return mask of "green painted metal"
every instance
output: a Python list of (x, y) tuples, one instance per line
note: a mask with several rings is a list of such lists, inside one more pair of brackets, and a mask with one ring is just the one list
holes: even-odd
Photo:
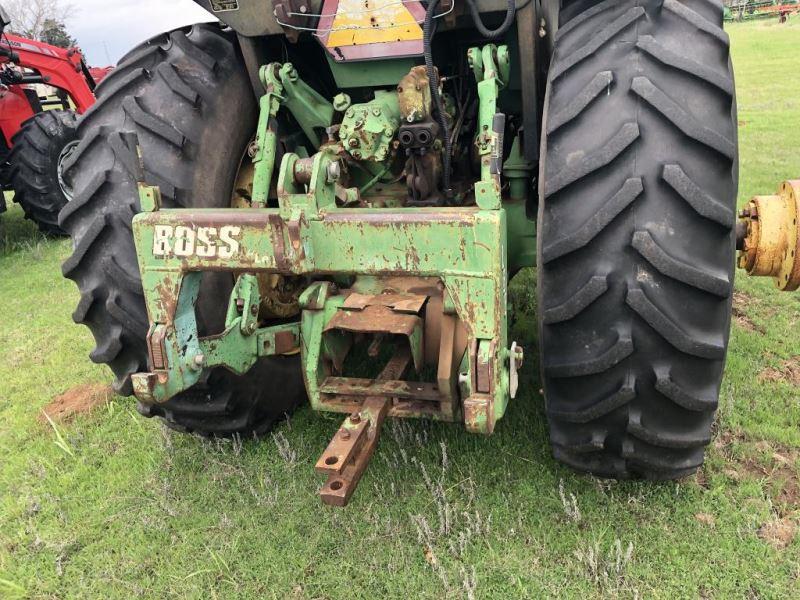
[[(199, 353), (215, 357), (215, 364), (226, 364), (225, 355), (238, 365), (251, 365), (266, 349), (260, 348), (242, 329), (242, 316), (235, 316), (220, 339), (199, 341), (194, 310), (202, 270), (236, 270), (254, 273), (312, 274), (317, 275), (341, 273), (388, 276), (400, 273), (410, 276), (432, 276), (441, 278), (461, 320), (466, 324), (471, 340), (495, 340), (498, 350), (506, 347), (507, 268), (506, 263), (506, 215), (504, 209), (485, 211), (478, 208), (440, 209), (342, 209), (331, 206), (314, 212), (315, 201), (304, 194), (290, 194), (289, 202), (280, 209), (252, 209), (160, 210), (135, 216), (133, 227), (151, 322), (167, 329), (166, 341), (168, 370), (163, 374), (134, 375), (135, 391), (151, 401), (162, 402), (197, 382), (197, 375), (189, 365)], [(315, 395), (316, 385), (309, 375), (322, 367), (314, 363), (322, 351), (321, 328), (341, 300), (323, 300), (322, 315), (312, 319), (311, 308), (304, 309), (301, 334), (309, 396), (314, 407), (324, 406)], [(202, 256), (182, 250), (187, 232), (221, 231), (221, 224), (228, 228), (228, 237), (235, 242), (233, 255)], [(495, 364), (493, 404), (499, 412), (507, 404), (507, 366)], [(240, 285), (234, 293), (250, 307), (257, 297), (257, 289)], [(169, 232), (171, 246), (165, 253), (153, 251), (161, 248), (164, 231)], [(255, 339), (276, 334), (276, 328), (255, 331)], [(300, 302), (305, 306), (312, 306), (305, 293)], [(296, 235), (292, 233), (292, 223), (297, 223)], [(283, 250), (283, 256), (277, 256), (276, 247)]]
[[(201, 270), (183, 274), (166, 272), (164, 277), (153, 277), (152, 270), (147, 270), (148, 281), (143, 281), (144, 288), (157, 290), (159, 301), (147, 303), (151, 324), (149, 340), (160, 340), (162, 361), (170, 367), (168, 375), (152, 373), (137, 373), (132, 378), (135, 395), (143, 401), (160, 402), (188, 389), (200, 381), (203, 369), (223, 366), (238, 374), (246, 373), (260, 357), (274, 355), (277, 347), (276, 336), (289, 334), (299, 343), (299, 325), (294, 323), (258, 329), (257, 318), (260, 297), (257, 280), (253, 275), (244, 274), (239, 277), (230, 298), (225, 330), (220, 334), (201, 339), (198, 332), (195, 310), (202, 274)], [(154, 281), (157, 288), (149, 288)]]
[(328, 64), (338, 87), (346, 89), (357, 88), (371, 88), (396, 85), (399, 80), (417, 63), (415, 57), (364, 61), (336, 62), (326, 53)]
[(378, 162), (386, 160), (389, 156), (391, 143), (395, 137), (400, 121), (399, 99), (396, 91), (387, 92), (383, 91), (377, 91), (373, 100), (363, 104), (355, 104), (347, 108), (339, 131), (339, 135), (345, 148), (355, 159)]
[(468, 62), (472, 68), (478, 82), (479, 109), (478, 114), (478, 130), (475, 141), (481, 162), (481, 177), (474, 187), (477, 205), (488, 210), (498, 208), (501, 204), (501, 183), (499, 173), (493, 173), (491, 167), (492, 157), (502, 156), (502, 139), (493, 129), (493, 122), (498, 112), (497, 107), (499, 93), (505, 86), (508, 80), (510, 69), (509, 55), (507, 46), (497, 46), (490, 44), (481, 49), (471, 48), (468, 52)]
[[(373, 166), (359, 188), (343, 189), (337, 182), (338, 165), (345, 147), (328, 141), (311, 157), (287, 152), (277, 170), (278, 208), (265, 208), (269, 186), (274, 177), (277, 140), (273, 125), (281, 109), (289, 110), (309, 138), (333, 120), (334, 107), (301, 81), (291, 65), (269, 64), (260, 71), (265, 90), (252, 154), (255, 165), (252, 209), (161, 209), (158, 189), (144, 185), (139, 190), (142, 212), (134, 217), (133, 228), (149, 317), (152, 372), (134, 375), (134, 392), (145, 402), (163, 402), (196, 384), (205, 368), (223, 366), (237, 373), (244, 373), (261, 357), (300, 349), (307, 391), (314, 409), (335, 411), (320, 390), (332, 364), (340, 362), (354, 341), (350, 333), (326, 328), (346, 300), (335, 282), (362, 293), (381, 294), (388, 278), (432, 278), (440, 283), (445, 315), (455, 315), (466, 332), (468, 350), (457, 360), (459, 376), (451, 385), (460, 392), (463, 407), (448, 418), (461, 418), (470, 432), (491, 433), (509, 402), (509, 341), (507, 337), (508, 272), (534, 263), (534, 223), (525, 217), (525, 184), (530, 182), (530, 166), (521, 159), (518, 140), (505, 164), (511, 197), (503, 199), (499, 169), (492, 168), (491, 157), (502, 156), (502, 139), (492, 131), (499, 93), (508, 82), (509, 67), (507, 47), (491, 45), (469, 51), (470, 63), (478, 79), (480, 129), (475, 141), (481, 158), (481, 179), (475, 183), (477, 206), (442, 208), (342, 208), (341, 203), (357, 201), (360, 192), (379, 181), (388, 168), (388, 150), (400, 121), (396, 92), (377, 92), (373, 101), (348, 107), (340, 129), (344, 141), (359, 136), (360, 159)], [(265, 273), (314, 277), (299, 299), (301, 311), (297, 322), (259, 328), (260, 295), (257, 276)], [(194, 311), (203, 271), (235, 271), (239, 275), (228, 302), (225, 330), (217, 336), (200, 338)], [(422, 328), (409, 336), (415, 367), (422, 364)]]
[(317, 147), (322, 143), (319, 132), (332, 124), (334, 109), (332, 104), (307, 84), (301, 80), (294, 66), (290, 63), (279, 64), (272, 63), (262, 68), (261, 73), (262, 82), (269, 92), (269, 84), (278, 84), (282, 87), (282, 91), (276, 91), (276, 99), (290, 111), (313, 146)]
[(517, 135), (514, 139), (509, 155), (503, 165), (503, 174), (509, 183), (509, 197), (513, 200), (527, 200), (531, 193), (532, 189), (532, 181), (533, 165), (523, 158), (521, 144), (521, 136)]

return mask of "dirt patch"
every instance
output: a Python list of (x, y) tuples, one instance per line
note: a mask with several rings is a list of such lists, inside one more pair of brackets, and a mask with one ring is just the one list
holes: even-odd
[(789, 517), (785, 517), (765, 524), (758, 530), (758, 537), (764, 540), (777, 549), (783, 549), (789, 546), (794, 539), (797, 533), (797, 525), (793, 518)]
[(706, 513), (698, 513), (694, 515), (694, 516), (697, 521), (711, 528), (715, 528), (715, 519), (713, 515)]
[(764, 335), (766, 332), (765, 328), (758, 325), (747, 315), (746, 308), (756, 302), (752, 297), (742, 292), (734, 292), (732, 310), (733, 321), (742, 329), (749, 332), (755, 332)]
[[(112, 388), (106, 385), (94, 383), (76, 386), (64, 393), (55, 397), (43, 410), (53, 421), (62, 422), (69, 422), (78, 414), (87, 413), (99, 406), (105, 405), (114, 395)], [(48, 423), (45, 415), (40, 413), (39, 420), (44, 423)]]
[(760, 382), (780, 382), (789, 383), (796, 386), (800, 386), (800, 356), (796, 356), (781, 362), (780, 368), (768, 367), (760, 372), (758, 377)]
[[(780, 516), (787, 516), (800, 510), (800, 449), (788, 447), (777, 443), (762, 440), (757, 442), (749, 440), (740, 432), (723, 431), (714, 441), (714, 446), (725, 458), (730, 465), (722, 471), (733, 481), (758, 480), (764, 482), (765, 491), (769, 493), (775, 508)], [(739, 446), (734, 452), (733, 445)]]
[(748, 458), (740, 462), (737, 469), (743, 476), (764, 480), (770, 491), (776, 510), (781, 511), (785, 510), (784, 514), (800, 509), (800, 478), (798, 470), (795, 466), (800, 456), (800, 451), (780, 448), (772, 451), (769, 459), (765, 463), (756, 458)]

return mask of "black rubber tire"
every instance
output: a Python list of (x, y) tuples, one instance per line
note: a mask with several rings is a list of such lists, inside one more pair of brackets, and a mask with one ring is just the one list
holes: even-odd
[(538, 252), (540, 341), (547, 412), (555, 458), (579, 470), (616, 478), (675, 479), (691, 473), (703, 463), (705, 446), (710, 442), (729, 336), (735, 250), (734, 227), (738, 177), (736, 104), (728, 38), (722, 28), (722, 6), (718, 0), (611, 0), (599, 3), (563, 24), (558, 32), (548, 82), (541, 171)]
[[(257, 106), (234, 34), (215, 24), (202, 24), (157, 36), (129, 52), (95, 90), (99, 101), (86, 113), (79, 125), (80, 144), (62, 166), (75, 195), (60, 216), (61, 225), (73, 238), (74, 253), (63, 265), (63, 274), (77, 283), (82, 297), (72, 318), (90, 327), (97, 344), (90, 356), (94, 362), (108, 364), (116, 375), (115, 389), (124, 396), (132, 393), (130, 374), (147, 370), (146, 336), (148, 325), (130, 220), (139, 209), (136, 187), (136, 140), (141, 148), (146, 182), (160, 186), (165, 207), (229, 207), (238, 164), (256, 125)], [(206, 373), (203, 383), (161, 405), (138, 405), (142, 415), (162, 417), (174, 428), (205, 435), (262, 434), (305, 398), (298, 357), (264, 359), (241, 378), (219, 368)], [(197, 310), (201, 334), (221, 331), (233, 278), (231, 273), (204, 275)]]
[(35, 222), (41, 231), (50, 235), (64, 235), (63, 231), (58, 224), (58, 214), (68, 201), (59, 183), (58, 163), (62, 150), (77, 138), (77, 114), (70, 110), (50, 110), (38, 113), (26, 120), (12, 139), (13, 144), (8, 159), (8, 175), (14, 194), (14, 199), (22, 208), (27, 218)]

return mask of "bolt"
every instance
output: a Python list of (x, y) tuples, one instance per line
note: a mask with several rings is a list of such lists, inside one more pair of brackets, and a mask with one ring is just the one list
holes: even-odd
[(305, 14), (306, 13), (308, 9), (306, 5), (301, 5), (299, 8), (299, 10), (300, 12)]
[(259, 144), (255, 141), (253, 141), (248, 147), (247, 152), (249, 157), (254, 159), (259, 150)]
[(357, 119), (355, 123), (355, 128), (358, 129), (364, 126), (364, 121), (360, 119)]
[(348, 140), (348, 146), (351, 148), (355, 148), (359, 146), (359, 141), (357, 138), (353, 137)]
[(252, 322), (247, 324), (244, 331), (245, 335), (251, 335), (255, 332), (257, 328), (257, 324)]
[(377, 117), (381, 116), (381, 112), (380, 108), (375, 107), (377, 108), (373, 108), (372, 114)]
[(355, 151), (351, 153), (353, 157), (354, 158), (358, 160), (361, 159), (362, 155), (361, 152), (357, 151)]
[(190, 367), (194, 370), (201, 370), (205, 362), (205, 356), (201, 353), (197, 353), (199, 354), (195, 355), (190, 363)]
[(357, 424), (361, 422), (361, 417), (360, 413), (356, 412), (355, 412), (350, 415), (350, 420), (353, 424)]
[(259, 308), (256, 304), (252, 304), (250, 309), (250, 313), (254, 316), (258, 314)]
[(354, 116), (354, 111), (352, 108), (348, 108), (345, 114), (346, 117), (351, 118)]
[(328, 183), (333, 183), (339, 180), (341, 173), (341, 167), (339, 162), (335, 161), (328, 164), (326, 168), (326, 178)]
[[(333, 105), (334, 109), (340, 112), (344, 112), (350, 107), (351, 103), (351, 99), (349, 95), (345, 93), (338, 93), (333, 99)], [(352, 116), (351, 111), (348, 111), (348, 116)]]

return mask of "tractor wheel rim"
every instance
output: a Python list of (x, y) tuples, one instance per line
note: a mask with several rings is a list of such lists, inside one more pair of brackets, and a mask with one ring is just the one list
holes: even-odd
[(65, 161), (75, 150), (79, 144), (79, 140), (73, 140), (65, 145), (59, 155), (57, 166), (57, 178), (60, 190), (68, 202), (73, 199), (73, 194), (72, 187), (68, 185), (64, 179), (63, 166)]

